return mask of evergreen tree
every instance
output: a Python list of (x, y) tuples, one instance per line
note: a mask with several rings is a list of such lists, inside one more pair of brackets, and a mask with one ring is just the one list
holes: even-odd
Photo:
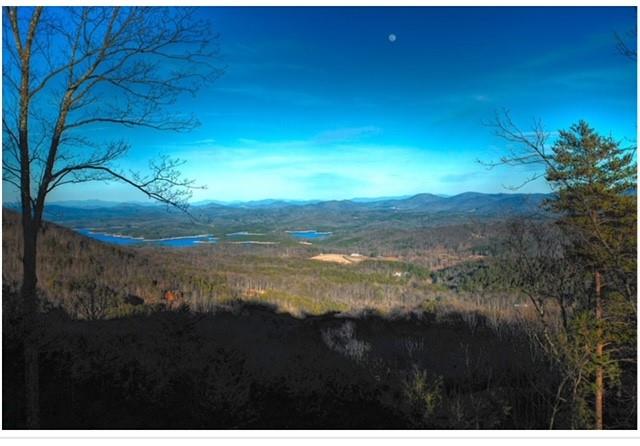
[[(549, 208), (559, 214), (559, 223), (575, 240), (571, 248), (576, 262), (582, 262), (583, 267), (592, 272), (593, 296), (585, 302), (578, 302), (578, 306), (585, 312), (575, 321), (582, 321), (576, 328), (576, 332), (587, 335), (573, 338), (593, 352), (589, 370), (593, 377), (595, 428), (602, 429), (604, 425), (604, 400), (605, 378), (616, 378), (619, 373), (617, 355), (621, 350), (618, 344), (630, 341), (632, 336), (620, 334), (633, 332), (635, 328), (635, 299), (637, 286), (636, 269), (636, 254), (637, 250), (636, 229), (637, 224), (636, 167), (634, 160), (634, 152), (623, 148), (613, 138), (600, 136), (583, 120), (566, 131), (561, 131), (547, 163), (546, 178), (555, 191), (555, 196), (546, 203)], [(632, 307), (627, 306), (631, 311), (620, 311), (620, 296)], [(584, 318), (585, 314), (591, 314), (594, 318)]]
[(568, 131), (561, 131), (559, 138), (553, 147), (553, 155), (547, 169), (546, 178), (557, 192), (555, 198), (547, 202), (549, 208), (561, 214), (560, 223), (578, 239), (574, 247), (578, 256), (592, 268), (610, 276), (609, 288), (614, 285), (630, 299), (635, 299), (635, 293), (631, 287), (636, 271), (636, 168), (633, 151), (621, 148), (619, 143), (608, 137), (599, 136), (585, 121), (580, 121)]

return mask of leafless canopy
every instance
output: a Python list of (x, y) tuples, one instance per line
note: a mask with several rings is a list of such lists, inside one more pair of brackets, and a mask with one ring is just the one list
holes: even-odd
[(5, 7), (3, 13), (3, 181), (16, 187), (22, 192), (22, 205), (30, 207), (35, 217), (42, 208), (47, 194), (63, 184), (116, 180), (129, 184), (153, 199), (185, 209), (195, 183), (181, 177), (178, 168), (182, 164), (179, 160), (164, 158), (151, 162), (147, 170), (131, 172), (120, 169), (116, 164), (131, 148), (124, 140), (112, 139), (114, 126), (179, 131), (187, 131), (199, 124), (194, 116), (171, 109), (177, 97), (184, 94), (194, 95), (200, 87), (216, 79), (221, 73), (213, 64), (216, 55), (215, 36), (209, 23), (198, 19), (193, 8), (126, 7), (95, 7), (27, 8)]
[(550, 134), (545, 130), (541, 120), (535, 118), (529, 130), (523, 130), (514, 123), (508, 110), (503, 110), (495, 113), (495, 118), (486, 125), (494, 129), (494, 134), (506, 142), (505, 153), (497, 160), (479, 160), (479, 163), (490, 169), (499, 166), (530, 166), (533, 171), (523, 182), (517, 185), (508, 186), (508, 188), (516, 190), (536, 180), (545, 176), (545, 169), (553, 168), (552, 159), (552, 152), (548, 146), (548, 142)]

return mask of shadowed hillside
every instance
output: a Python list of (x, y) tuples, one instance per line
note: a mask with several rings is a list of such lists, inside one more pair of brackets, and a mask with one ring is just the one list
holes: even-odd
[[(212, 314), (191, 313), (185, 309), (105, 321), (74, 321), (56, 310), (42, 315), (44, 356), (40, 370), (43, 428), (123, 429), (134, 428), (211, 428), (358, 428), (542, 428), (548, 407), (536, 394), (535, 387), (556, 379), (544, 373), (542, 365), (528, 349), (526, 337), (517, 331), (499, 336), (487, 326), (481, 317), (470, 327), (459, 314), (412, 313), (386, 318), (373, 313), (356, 319), (329, 315), (299, 319), (275, 312), (273, 306), (234, 302)], [(12, 335), (11, 311), (5, 311), (3, 423), (5, 428), (18, 428), (22, 425), (20, 352)], [(5, 308), (13, 296), (5, 292)]]

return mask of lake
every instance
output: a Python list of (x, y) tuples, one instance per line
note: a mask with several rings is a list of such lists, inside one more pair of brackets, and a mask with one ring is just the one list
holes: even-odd
[(320, 240), (328, 237), (332, 235), (332, 232), (321, 232), (314, 230), (299, 230), (295, 231), (285, 231), (289, 234), (295, 238), (300, 239), (313, 239)]
[[(105, 243), (116, 245), (125, 246), (155, 245), (178, 248), (198, 246), (204, 244), (218, 243), (218, 238), (210, 234), (176, 237), (170, 237), (158, 239), (147, 239), (140, 237), (136, 237), (95, 231), (85, 228), (75, 229), (78, 233)], [(285, 231), (294, 238), (302, 240), (322, 240), (332, 235), (332, 232), (325, 232), (312, 230)], [(265, 235), (260, 233), (243, 232), (227, 233), (227, 237), (235, 238), (256, 235)], [(238, 244), (276, 244), (276, 242), (249, 240), (237, 242), (231, 242)]]
[(235, 232), (227, 234), (226, 235), (226, 236), (230, 237), (234, 237), (253, 236), (262, 236), (265, 234), (261, 233), (254, 233), (245, 231), (241, 231), (239, 232)]
[(151, 244), (169, 247), (188, 247), (206, 244), (217, 243), (218, 239), (212, 235), (208, 234), (190, 236), (176, 237), (172, 237), (157, 239), (145, 239), (141, 237), (134, 237), (116, 234), (112, 234), (93, 231), (89, 229), (76, 229), (77, 232), (88, 237), (110, 244), (130, 246), (134, 245)]

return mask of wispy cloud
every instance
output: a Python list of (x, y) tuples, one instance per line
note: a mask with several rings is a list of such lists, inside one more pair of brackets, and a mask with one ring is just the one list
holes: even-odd
[(174, 154), (187, 161), (185, 168), (187, 175), (208, 186), (206, 197), (245, 199), (276, 197), (330, 199), (378, 195), (397, 195), (415, 193), (426, 190), (439, 191), (444, 183), (438, 179), (460, 160), (453, 160), (444, 153), (422, 147), (384, 144), (374, 138), (382, 131), (376, 126), (367, 126), (332, 129), (316, 133), (304, 139), (288, 140), (271, 140), (239, 139), (233, 144), (204, 143), (200, 148), (190, 145), (175, 149)]
[(445, 174), (440, 177), (440, 181), (446, 183), (453, 183), (468, 182), (473, 180), (477, 178), (481, 173), (477, 171), (471, 171), (473, 172), (457, 173)]
[(319, 65), (313, 66), (306, 61), (299, 61), (299, 55), (307, 54), (309, 46), (293, 40), (280, 40), (266, 39), (268, 40), (254, 41), (249, 44), (240, 42), (228, 43), (224, 45), (223, 51), (220, 56), (225, 65), (225, 76), (234, 79), (258, 79), (262, 76), (269, 76), (276, 75), (281, 77), (317, 74), (324, 70)]
[(607, 49), (612, 49), (615, 44), (612, 33), (597, 33), (585, 37), (580, 45), (571, 44), (559, 45), (553, 50), (531, 57), (524, 58), (521, 67), (526, 70), (534, 68), (555, 68), (560, 64), (572, 59), (579, 58), (589, 57), (595, 54), (606, 54)]
[(344, 142), (352, 142), (368, 137), (376, 135), (381, 133), (381, 128), (374, 126), (365, 126), (361, 127), (355, 127), (335, 129), (322, 132), (314, 137), (314, 141), (320, 144)]
[(303, 175), (289, 179), (304, 187), (307, 193), (315, 195), (325, 195), (329, 194), (338, 195), (347, 190), (359, 190), (365, 188), (369, 185), (369, 181), (365, 178), (348, 175), (339, 174), (331, 172), (320, 172), (309, 175)]
[(473, 100), (477, 102), (488, 102), (491, 100), (489, 96), (485, 94), (476, 94), (472, 96)]
[(281, 89), (270, 87), (266, 87), (256, 84), (246, 84), (246, 85), (231, 87), (220, 87), (215, 90), (218, 92), (235, 95), (241, 95), (267, 102), (280, 102), (304, 106), (317, 106), (330, 104), (330, 102), (327, 98), (309, 93), (304, 91), (291, 89)]

